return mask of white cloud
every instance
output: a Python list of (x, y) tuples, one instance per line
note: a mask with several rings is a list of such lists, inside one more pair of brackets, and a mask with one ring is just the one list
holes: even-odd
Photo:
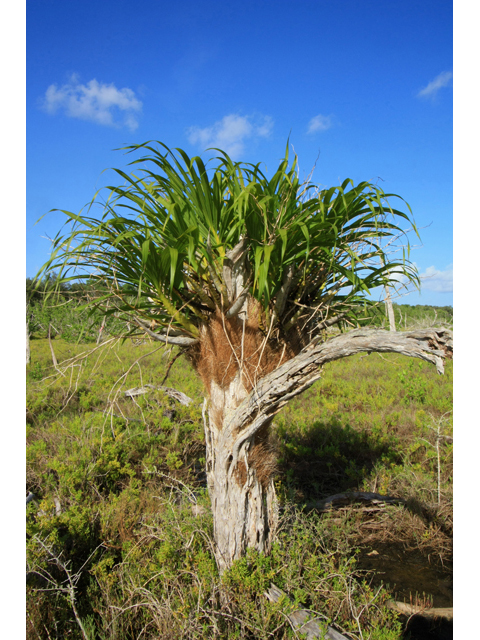
[(389, 274), (390, 278), (393, 283), (398, 283), (402, 285), (408, 285), (410, 281), (408, 277), (403, 273), (401, 265), (390, 269)]
[(422, 289), (442, 293), (449, 293), (453, 291), (453, 265), (448, 265), (444, 271), (440, 271), (433, 266), (428, 267), (420, 276), (422, 283)]
[[(60, 87), (54, 84), (49, 86), (41, 103), (44, 110), (52, 114), (60, 110), (70, 117), (90, 121), (106, 126), (125, 126), (132, 131), (138, 127), (138, 121), (136, 115), (142, 110), (142, 102), (137, 99), (134, 92), (128, 88), (117, 89), (114, 84), (103, 84), (94, 79), (85, 84), (80, 84), (77, 75), (75, 74), (70, 77), (70, 82)], [(117, 120), (115, 116), (120, 111), (124, 116)]]
[(209, 127), (201, 128), (197, 126), (193, 126), (188, 129), (187, 134), (188, 139), (191, 144), (202, 147), (202, 150), (211, 147), (215, 147), (221, 149), (233, 157), (237, 157), (243, 152), (246, 140), (250, 138), (259, 137), (268, 137), (273, 129), (273, 121), (271, 117), (265, 116), (259, 118), (255, 118), (251, 116), (242, 116), (235, 114), (229, 114)]
[(307, 134), (312, 134), (320, 131), (324, 131), (332, 127), (332, 120), (330, 116), (324, 116), (320, 114), (311, 119), (308, 126)]
[(417, 94), (417, 97), (426, 98), (435, 98), (439, 90), (446, 87), (451, 86), (451, 82), (453, 77), (453, 73), (445, 71), (441, 73), (424, 88)]

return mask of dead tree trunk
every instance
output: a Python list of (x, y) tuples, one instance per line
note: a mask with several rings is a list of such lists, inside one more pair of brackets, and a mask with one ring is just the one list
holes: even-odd
[(207, 482), (213, 511), (217, 564), (222, 573), (234, 560), (242, 556), (249, 546), (266, 553), (270, 548), (277, 520), (277, 507), (268, 447), (268, 431), (273, 418), (285, 404), (311, 386), (320, 376), (320, 367), (329, 362), (363, 352), (393, 352), (422, 359), (435, 365), (439, 374), (443, 373), (444, 358), (453, 356), (453, 341), (451, 332), (441, 329), (429, 329), (415, 332), (395, 333), (383, 330), (358, 330), (335, 337), (323, 343), (313, 342), (297, 355), (258, 380), (251, 391), (247, 391), (244, 374), (241, 368), (227, 385), (221, 385), (213, 380), (209, 386), (209, 400), (204, 406), (204, 418), (206, 441)]
[(395, 316), (392, 302), (390, 294), (389, 287), (385, 285), (385, 304), (387, 312), (389, 323), (390, 331), (396, 331)]

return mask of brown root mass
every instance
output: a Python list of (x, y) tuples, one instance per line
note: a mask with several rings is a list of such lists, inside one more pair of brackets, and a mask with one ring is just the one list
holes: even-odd
[(199, 343), (193, 347), (190, 353), (194, 365), (207, 389), (210, 389), (212, 380), (222, 388), (227, 388), (234, 379), (238, 371), (242, 368), (243, 374), (243, 383), (247, 391), (251, 391), (257, 381), (294, 356), (296, 351), (291, 344), (275, 339), (267, 339), (267, 334), (260, 328), (261, 314), (257, 302), (251, 301), (249, 305), (248, 318), (244, 323), (239, 317), (227, 318), (218, 311), (203, 330)]
[[(242, 372), (241, 384), (249, 393), (259, 380), (296, 355), (302, 347), (296, 334), (280, 340), (278, 335), (268, 335), (267, 322), (257, 302), (250, 300), (248, 310), (248, 319), (244, 321), (240, 317), (227, 318), (219, 310), (202, 330), (199, 342), (190, 349), (189, 355), (208, 392), (213, 382), (225, 390), (233, 382), (239, 371)], [(240, 486), (244, 486), (247, 480), (247, 466), (255, 470), (256, 478), (266, 490), (277, 469), (275, 449), (269, 441), (269, 425), (265, 425), (252, 439), (246, 462), (240, 459), (235, 469), (235, 478)], [(224, 417), (224, 407), (212, 407), (210, 418), (218, 430), (222, 428)]]

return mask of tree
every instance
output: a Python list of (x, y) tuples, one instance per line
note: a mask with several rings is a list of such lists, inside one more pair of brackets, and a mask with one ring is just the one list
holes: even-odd
[(326, 328), (335, 324), (355, 326), (374, 304), (368, 297), (373, 287), (398, 286), (399, 275), (418, 286), (418, 274), (406, 255), (399, 261), (390, 261), (382, 248), (385, 240), (402, 234), (400, 222), (412, 223), (409, 215), (389, 206), (385, 192), (366, 181), (355, 186), (349, 179), (336, 188), (322, 189), (300, 181), (295, 157), (290, 166), (288, 152), (270, 180), (257, 165), (234, 162), (221, 150), (209, 169), (199, 157), (189, 158), (182, 149), (171, 150), (159, 142), (126, 147), (129, 152), (147, 152), (130, 164), (141, 165), (138, 174), (115, 171), (124, 181), (123, 186), (109, 186), (101, 217), (64, 212), (71, 226), (55, 237), (51, 257), (42, 270), (43, 274), (58, 270), (58, 283), (97, 279), (105, 293), (91, 303), (109, 313), (123, 314), (138, 329), (155, 339), (184, 349), (204, 383), (207, 396), (204, 405), (207, 483), (213, 509), (217, 564), (222, 572), (250, 546), (268, 552), (278, 513), (273, 479), (275, 461), (269, 442), (270, 422), (283, 405), (317, 381), (321, 364), (362, 351), (393, 351), (425, 359), (442, 371), (442, 359), (451, 347), (450, 335), (438, 330), (411, 335), (359, 329), (326, 340)]

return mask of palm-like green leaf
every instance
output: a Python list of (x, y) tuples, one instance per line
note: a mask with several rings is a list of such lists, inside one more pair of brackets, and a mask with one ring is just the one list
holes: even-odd
[[(319, 190), (312, 184), (300, 185), (296, 159), (289, 165), (288, 151), (271, 180), (265, 176), (258, 165), (235, 163), (221, 150), (215, 167), (209, 169), (199, 157), (190, 158), (180, 148), (172, 151), (162, 144), (145, 143), (126, 148), (130, 152), (147, 152), (130, 163), (140, 168), (139, 175), (116, 170), (125, 185), (107, 187), (108, 197), (101, 218), (64, 212), (71, 224), (66, 233), (56, 235), (50, 259), (40, 273), (59, 272), (59, 282), (94, 277), (108, 284), (111, 293), (109, 311), (130, 314), (194, 338), (213, 312), (241, 309), (240, 300), (236, 306), (225, 281), (226, 254), (239, 245), (245, 254), (244, 284), (248, 279), (250, 296), (257, 300), (264, 313), (282, 333), (295, 326), (304, 331), (320, 320), (342, 312), (353, 318), (369, 301), (368, 294), (374, 287), (397, 284), (399, 275), (418, 286), (418, 274), (408, 258), (391, 262), (382, 247), (402, 233), (399, 223), (413, 224), (408, 214), (390, 207), (386, 198), (396, 197), (367, 182), (355, 186), (351, 180), (345, 180), (341, 186)], [(97, 305), (107, 304), (103, 298)]]

